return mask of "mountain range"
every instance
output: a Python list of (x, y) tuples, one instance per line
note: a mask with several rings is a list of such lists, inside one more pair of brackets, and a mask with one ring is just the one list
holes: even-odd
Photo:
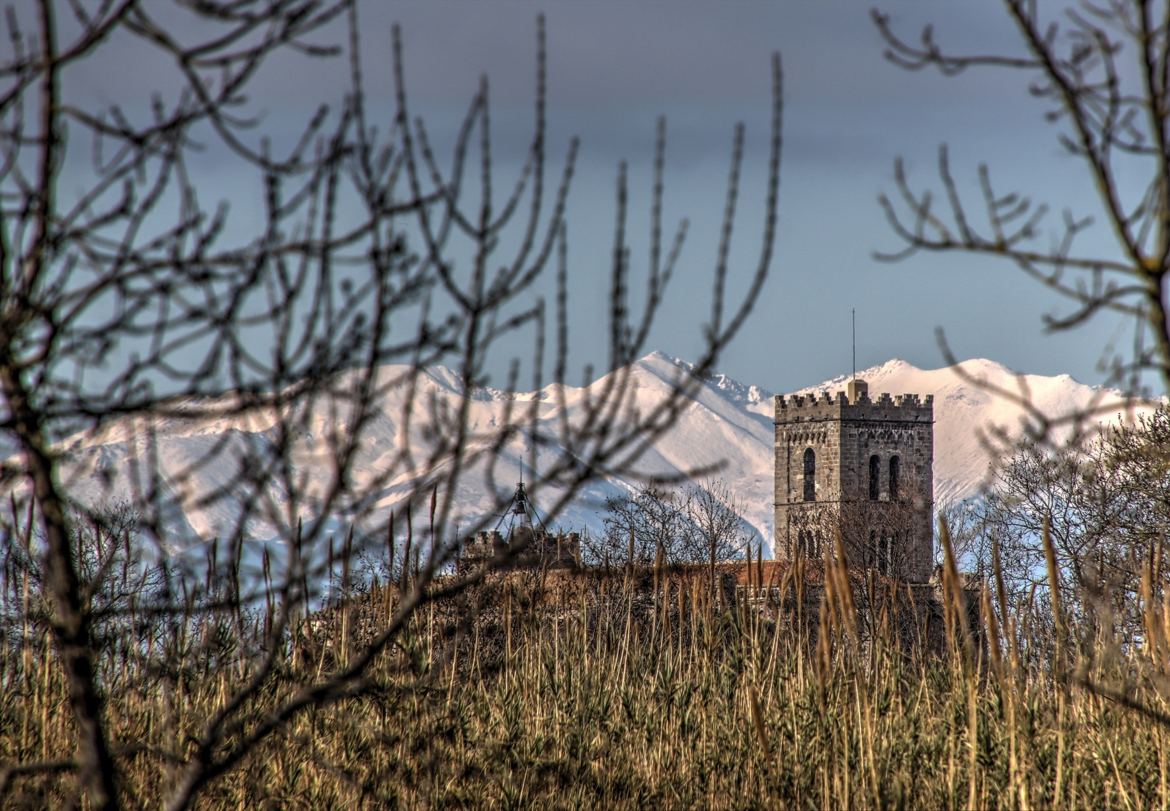
[[(288, 498), (275, 483), (264, 493), (232, 493), (233, 463), (277, 441), (276, 417), (254, 416), (158, 422), (149, 441), (129, 420), (107, 424), (98, 434), (75, 437), (67, 443), (61, 478), (80, 501), (95, 502), (151, 484), (158, 493), (174, 537), (192, 541), (230, 534), (238, 520), (242, 499), (260, 500), (278, 509)], [(871, 397), (909, 393), (934, 396), (935, 504), (954, 503), (979, 494), (994, 456), (985, 439), (996, 429), (1013, 438), (1022, 432), (1024, 408), (972, 381), (1023, 394), (1042, 414), (1059, 415), (1094, 406), (1103, 414), (1122, 412), (1122, 394), (1082, 384), (1067, 376), (1019, 375), (994, 361), (975, 359), (936, 369), (922, 369), (896, 358), (856, 373), (868, 383)], [(734, 495), (745, 523), (770, 549), (772, 540), (773, 392), (716, 373), (706, 377), (674, 426), (641, 457), (635, 469), (640, 475), (674, 477), (700, 466), (719, 465), (716, 475)], [(379, 481), (404, 441), (424, 448), (429, 440), (424, 421), (403, 422), (405, 387), (381, 386), (374, 419), (366, 426), (354, 470), (355, 488), (378, 516), (400, 507), (415, 483), (410, 471)], [(465, 527), (491, 513), (514, 486), (529, 452), (517, 437), (486, 460), (469, 470), (456, 493), (457, 519)], [(342, 414), (324, 404), (307, 419), (292, 456), (305, 493), (311, 494), (296, 518), (313, 519), (312, 496), (328, 487), (330, 455)], [(560, 401), (546, 390), (510, 394), (486, 388), (472, 393), (469, 419), (473, 430), (486, 431), (511, 408), (538, 400), (538, 418), (555, 436), (554, 421), (561, 419)], [(591, 482), (551, 523), (569, 530), (601, 531), (605, 498), (634, 492), (641, 481), (632, 475)], [(692, 365), (656, 351), (634, 362), (630, 371), (632, 403), (646, 413)], [(454, 407), (460, 397), (459, 377), (442, 366), (422, 374), (413, 396), (433, 407)], [(563, 403), (571, 421), (583, 401), (604, 386), (605, 377), (581, 388), (566, 387)], [(281, 522), (257, 516), (246, 528), (256, 540), (281, 540)], [(843, 391), (848, 375), (835, 377), (792, 393)], [(560, 448), (544, 445), (536, 452), (536, 473), (559, 457)], [(556, 498), (556, 491), (537, 492), (537, 507)], [(378, 378), (391, 381), (401, 370), (386, 366)], [(155, 467), (159, 474), (149, 483), (141, 482), (142, 471)], [(216, 451), (215, 464), (201, 463)]]

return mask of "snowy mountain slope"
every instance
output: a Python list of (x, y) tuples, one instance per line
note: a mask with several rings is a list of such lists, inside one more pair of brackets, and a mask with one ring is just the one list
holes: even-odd
[[(62, 479), (79, 500), (94, 503), (132, 492), (156, 491), (175, 536), (189, 542), (230, 535), (244, 502), (262, 507), (245, 531), (257, 540), (282, 540), (298, 519), (313, 519), (334, 478), (334, 449), (342, 442), (353, 401), (347, 380), (340, 380), (333, 397), (316, 402), (308, 412), (279, 415), (158, 420), (151, 440), (140, 422), (114, 422), (95, 435), (71, 440)], [(675, 477), (695, 468), (713, 467), (739, 499), (744, 519), (770, 547), (772, 539), (773, 399), (769, 391), (718, 374), (705, 379), (673, 428), (640, 458), (634, 472), (643, 476)], [(926, 371), (898, 359), (860, 372), (873, 395), (910, 393), (935, 395), (935, 501), (946, 504), (975, 494), (984, 480), (990, 458), (980, 435), (996, 425), (1014, 435), (1020, 432), (1021, 408), (963, 380), (951, 366)], [(387, 366), (379, 373), (376, 415), (364, 428), (352, 472), (354, 488), (377, 516), (402, 506), (418, 475), (399, 456), (406, 442), (416, 450), (434, 446), (434, 414), (458, 408), (460, 379), (441, 366), (419, 376), (411, 398), (402, 382), (404, 368)], [(577, 425), (587, 397), (596, 397), (606, 384), (604, 377), (583, 388), (565, 386), (562, 397), (552, 388), (510, 396), (488, 388), (474, 392), (468, 406), (473, 448), (485, 449), (483, 438), (504, 419), (506, 409), (535, 409), (540, 432), (555, 437), (561, 416)], [(508, 496), (530, 451), (518, 436), (496, 453), (482, 453), (462, 478), (453, 499), (458, 508), (451, 522), (465, 527), (492, 512), (497, 501)], [(967, 374), (1015, 392), (1026, 386), (1033, 402), (1047, 413), (1058, 414), (1120, 396), (1078, 383), (1068, 377), (1019, 376), (989, 360), (969, 360), (960, 365)], [(629, 406), (647, 414), (692, 365), (653, 352), (631, 366)], [(309, 496), (294, 507), (283, 487), (276, 483), (254, 493), (237, 476), (243, 459), (284, 442), (291, 446), (297, 490)], [(561, 527), (601, 532), (604, 499), (638, 488), (638, 475), (591, 483), (552, 521)], [(545, 444), (536, 451), (536, 474), (564, 459), (563, 448)], [(840, 391), (848, 378), (837, 377), (801, 391)], [(538, 506), (549, 507), (561, 492), (548, 488), (534, 493)], [(283, 426), (295, 426), (294, 435), (284, 436)], [(441, 461), (431, 474), (447, 470)]]
[[(1017, 374), (1002, 365), (986, 359), (971, 359), (950, 367), (922, 370), (900, 359), (895, 359), (858, 373), (868, 383), (871, 396), (900, 393), (934, 394), (934, 450), (935, 500), (938, 505), (954, 503), (976, 494), (986, 481), (988, 466), (993, 457), (988, 445), (997, 429), (1009, 438), (1021, 437), (1027, 416), (1023, 408), (1015, 402), (964, 380), (964, 376), (1025, 398), (1050, 419), (1094, 410), (1105, 421), (1147, 410), (1149, 405), (1128, 406), (1121, 392), (1082, 384), (1067, 375), (1049, 376)], [(801, 393), (843, 390), (849, 376), (840, 376), (805, 390)], [(1068, 425), (1053, 430), (1053, 440), (1060, 441), (1068, 435)]]

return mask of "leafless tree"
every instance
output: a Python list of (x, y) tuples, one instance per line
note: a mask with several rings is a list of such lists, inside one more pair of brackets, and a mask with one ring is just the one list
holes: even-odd
[(1096, 621), (1106, 615), (1117, 631), (1132, 636), (1142, 624), (1135, 612), (1144, 572), (1153, 565), (1155, 580), (1148, 586), (1158, 589), (1168, 552), (1167, 526), (1170, 521), (1170, 470), (1164, 446), (1170, 414), (1163, 406), (1130, 426), (1112, 426), (1083, 448), (1055, 451), (1038, 445), (1025, 446), (998, 466), (993, 487), (984, 500), (970, 507), (982, 537), (976, 550), (976, 564), (989, 577), (998, 572), (1014, 601), (1026, 600), (1033, 591), (1049, 589), (1045, 544), (1046, 537), (1059, 575), (1062, 603), (1072, 615)]
[(737, 502), (726, 483), (708, 476), (699, 483), (692, 482), (681, 487), (674, 487), (663, 484), (646, 484), (629, 496), (610, 497), (606, 500), (603, 518), (604, 530), (600, 536), (587, 542), (587, 554), (591, 561), (597, 563), (648, 565), (660, 560), (668, 564), (691, 563), (716, 563), (746, 554), (746, 545), (751, 539)]
[(688, 486), (685, 505), (687, 519), (690, 526), (690, 557), (695, 560), (707, 562), (711, 569), (713, 579), (716, 563), (733, 558), (748, 555), (747, 545), (754, 538), (741, 516), (742, 508), (735, 495), (724, 480), (708, 477), (704, 481)]
[[(566, 205), (578, 147), (572, 140), (554, 170), (547, 137), (543, 24), (539, 25), (532, 131), (523, 168), (503, 196), (495, 172), (487, 79), (472, 99), (447, 162), (410, 106), (403, 37), (396, 27), (388, 45), (393, 110), (367, 107), (357, 3), (349, 0), (205, 0), (164, 5), (137, 0), (66, 3), (40, 0), (7, 10), (8, 48), (0, 59), (0, 430), (6, 451), (0, 477), (16, 499), (5, 538), (35, 539), (57, 663), (66, 682), (76, 731), (76, 755), (66, 760), (21, 762), (0, 769), (0, 789), (37, 772), (71, 775), (90, 808), (109, 809), (123, 804), (118, 772), (131, 756), (159, 758), (169, 776), (157, 792), (169, 809), (183, 808), (297, 716), (366, 690), (365, 676), (422, 603), (465, 587), (466, 580), (433, 580), (454, 552), (449, 539), (459, 484), (518, 435), (567, 448), (563, 460), (533, 473), (532, 490), (557, 485), (553, 516), (589, 480), (624, 472), (671, 425), (753, 308), (771, 262), (777, 217), (781, 108), (779, 60), (773, 61), (772, 127), (759, 256), (731, 297), (729, 257), (743, 157), (743, 126), (734, 128), (729, 175), (721, 239), (711, 272), (712, 302), (694, 375), (681, 374), (648, 412), (632, 408), (629, 363), (644, 352), (649, 329), (668, 289), (687, 228), (663, 238), (665, 123), (656, 138), (644, 306), (634, 314), (628, 301), (634, 270), (626, 235), (629, 192), (624, 165), (618, 170), (606, 381), (577, 414), (547, 433), (529, 407), (516, 405), (488, 430), (468, 419), (476, 393), (507, 354), (507, 336), (521, 331), (534, 351), (499, 388), (515, 389), (521, 368), (563, 400), (567, 370), (569, 263)], [(150, 754), (109, 734), (94, 611), (85, 596), (74, 532), (120, 496), (139, 517), (134, 530), (167, 574), (166, 587), (134, 612), (178, 627), (171, 669), (141, 669), (142, 679), (178, 679), (192, 656), (211, 661), (221, 619), (261, 611), (263, 639), (231, 660), (243, 678), (189, 738)], [(269, 690), (289, 649), (281, 641), (318, 596), (325, 566), (347, 568), (365, 540), (400, 537), (368, 495), (405, 476), (408, 504), (430, 520), (427, 545), (414, 538), (418, 565), (381, 632), (338, 665), (286, 691)], [(298, 132), (266, 123), (251, 92), (279, 59), (337, 59), (348, 65), (349, 86), (308, 115)], [(133, 48), (143, 74), (160, 82), (149, 104), (115, 105), (70, 91), (72, 81), (109, 48)], [(358, 478), (362, 448), (387, 392), (404, 392), (400, 426), (421, 426), (426, 443), (404, 441), (374, 472)], [(261, 427), (263, 436), (252, 442), (215, 441), (197, 458), (164, 470), (168, 430), (212, 419)], [(263, 200), (256, 227), (240, 235), (235, 209), (201, 178), (198, 157), (205, 148), (225, 158), (236, 178), (250, 178)], [(242, 504), (228, 531), (202, 556), (174, 555), (175, 520), (192, 505)], [(135, 450), (130, 474), (106, 474), (78, 473), (71, 454), (107, 431)], [(274, 528), (287, 549), (250, 578), (241, 573), (256, 522)], [(453, 368), (460, 392), (452, 408), (423, 393), (427, 369), (438, 362)], [(364, 531), (326, 555), (338, 517)], [(323, 429), (329, 453), (306, 459), (302, 439)], [(224, 473), (213, 493), (192, 491), (198, 473), (209, 468)], [(556, 282), (551, 304), (536, 292), (538, 278)]]
[(668, 563), (680, 563), (687, 559), (687, 543), (691, 528), (688, 524), (685, 497), (675, 488), (659, 484), (648, 484), (641, 487), (631, 496), (614, 496), (606, 499), (602, 534), (592, 541), (588, 556), (596, 563), (648, 565), (660, 560)]
[[(954, 53), (938, 42), (929, 24), (915, 40), (896, 31), (888, 14), (875, 10), (872, 17), (886, 44), (886, 59), (908, 70), (936, 69), (948, 77), (973, 69), (1016, 72), (1037, 100), (1058, 141), (1092, 182), (1097, 194), (1095, 212), (1064, 209), (1056, 219), (1042, 195), (1012, 188), (993, 180), (993, 168), (981, 163), (977, 171), (980, 192), (972, 198), (962, 193), (946, 146), (938, 150), (939, 191), (915, 188), (900, 158), (895, 164), (895, 191), (880, 198), (888, 223), (905, 247), (882, 258), (897, 259), (919, 251), (974, 254), (1006, 260), (1053, 291), (1068, 308), (1045, 319), (1049, 330), (1071, 330), (1106, 312), (1121, 313), (1135, 327), (1132, 352), (1107, 358), (1113, 381), (1135, 395), (1141, 392), (1144, 375), (1152, 374), (1170, 391), (1170, 164), (1170, 6), (1161, 0), (1082, 0), (1074, 4), (1044, 4), (1031, 0), (1004, 0), (1004, 10), (1014, 23), (1022, 49), (1016, 53)], [(1035, 406), (1025, 385), (995, 392), (1026, 407), (1032, 439), (1048, 438), (1053, 427), (1096, 423), (1091, 418), (1116, 405), (1098, 402), (1073, 414), (1047, 414)], [(1105, 241), (1087, 239), (1089, 232), (1107, 235)], [(1121, 177), (1143, 179), (1136, 188)], [(940, 332), (944, 353), (953, 360)]]
[[(1037, 0), (1003, 0), (1022, 47), (1018, 53), (952, 53), (938, 42), (928, 25), (915, 40), (896, 33), (888, 15), (872, 12), (889, 60), (909, 70), (933, 68), (948, 76), (976, 68), (1020, 74), (1056, 132), (1056, 138), (1097, 192), (1093, 211), (1064, 209), (1056, 222), (1042, 196), (1004, 187), (985, 164), (978, 167), (979, 193), (972, 199), (960, 192), (946, 147), (939, 150), (938, 172), (941, 194), (914, 188), (900, 160), (895, 165), (895, 194), (880, 199), (889, 223), (905, 248), (886, 257), (892, 259), (918, 251), (971, 254), (1005, 259), (1051, 290), (1067, 309), (1045, 318), (1049, 330), (1072, 330), (1109, 312), (1133, 326), (1132, 350), (1102, 356), (1113, 380), (1130, 395), (1146, 395), (1153, 380), (1164, 394), (1170, 390), (1170, 4), (1164, 0), (1082, 0), (1041, 5)], [(1036, 406), (1022, 377), (1013, 389), (967, 379), (1023, 407), (1028, 417), (1026, 444), (1014, 450), (1007, 435), (989, 436), (991, 448), (1006, 457), (987, 510), (992, 533), (982, 544), (984, 553), (999, 551), (1003, 571), (1038, 590), (1041, 579), (1090, 630), (1121, 623), (1104, 648), (1119, 654), (1131, 644), (1143, 601), (1151, 617), (1164, 583), (1164, 532), (1158, 501), (1143, 496), (1150, 485), (1133, 489), (1120, 454), (1106, 449), (1122, 438), (1110, 431), (1096, 439), (1101, 413), (1113, 416), (1118, 407), (1103, 398), (1071, 413), (1051, 414)], [(1083, 675), (1072, 680), (1164, 723), (1165, 715)], [(1152, 472), (1163, 457), (1159, 445), (1142, 441), (1131, 446), (1128, 466)], [(1033, 617), (1060, 618), (1062, 603), (1054, 602)], [(1144, 677), (1158, 684), (1165, 676), (1155, 666)], [(944, 354), (954, 359), (940, 331)]]

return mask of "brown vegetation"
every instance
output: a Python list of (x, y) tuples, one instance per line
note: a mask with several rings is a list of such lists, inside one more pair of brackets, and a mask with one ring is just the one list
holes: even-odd
[[(1142, 605), (1148, 636), (1140, 647), (1078, 636), (1081, 629), (1059, 607), (1010, 602), (994, 577), (971, 611), (953, 565), (944, 569), (940, 592), (942, 650), (900, 639), (892, 618), (917, 596), (897, 598), (898, 584), (828, 564), (798, 562), (792, 566), (756, 563), (720, 569), (722, 588), (711, 592), (706, 567), (637, 567), (577, 573), (530, 570), (497, 576), (456, 598), (438, 600), (415, 614), (396, 644), (367, 669), (359, 689), (312, 714), (300, 714), (249, 752), (231, 778), (212, 780), (200, 796), (200, 807), (577, 806), (877, 806), (1145, 807), (1170, 801), (1168, 734), (1161, 687), (1167, 675), (1170, 623), (1162, 584), (1147, 580)], [(103, 721), (110, 732), (120, 788), (130, 803), (148, 806), (191, 746), (201, 719), (218, 711), (256, 671), (248, 640), (262, 638), (263, 613), (200, 630), (220, 635), (221, 656), (168, 668), (166, 657), (105, 656), (99, 668), (102, 685), (133, 685), (107, 691)], [(62, 677), (54, 664), (45, 627), (34, 626), (5, 645), (0, 667), (3, 762), (58, 761), (61, 769), (2, 772), (5, 807), (56, 806), (76, 799), (70, 763), (74, 738)], [(336, 667), (367, 648), (362, 636), (379, 632), (403, 595), (397, 587), (378, 587), (297, 624), (262, 691), (290, 699), (315, 673)], [(158, 627), (152, 637), (157, 650), (180, 644), (193, 628)], [(242, 707), (243, 717), (258, 722), (269, 702), (255, 698)], [(986, 627), (986, 646), (973, 644), (973, 620)]]

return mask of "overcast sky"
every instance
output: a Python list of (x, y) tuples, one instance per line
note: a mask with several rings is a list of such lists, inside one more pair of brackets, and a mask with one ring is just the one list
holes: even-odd
[[(859, 368), (899, 357), (928, 369), (942, 364), (934, 329), (943, 327), (957, 356), (990, 358), (1027, 373), (1068, 373), (1090, 383), (1102, 379), (1096, 362), (1110, 339), (1126, 340), (1117, 320), (1104, 319), (1074, 333), (1045, 336), (1041, 316), (1061, 307), (1051, 294), (1009, 265), (983, 259), (924, 254), (892, 265), (875, 260), (873, 252), (900, 248), (877, 203), (879, 192), (893, 192), (893, 160), (903, 155), (915, 184), (937, 186), (934, 170), (939, 144), (949, 144), (955, 173), (967, 193), (976, 193), (977, 165), (986, 161), (1003, 191), (1015, 189), (1083, 215), (1097, 211), (1091, 189), (1075, 159), (1061, 153), (1055, 132), (1018, 74), (978, 71), (949, 79), (929, 72), (907, 73), (886, 62), (866, 5), (852, 0), (774, 0), (770, 2), (517, 2), (466, 0), (366, 3), (361, 28), (370, 107), (390, 112), (390, 24), (402, 24), (410, 98), (439, 141), (448, 140), (482, 73), (490, 76), (499, 188), (505, 188), (524, 153), (531, 128), (536, 13), (547, 15), (550, 148), (556, 173), (570, 135), (581, 136), (580, 163), (569, 206), (573, 365), (605, 361), (604, 329), (613, 228), (616, 167), (623, 159), (630, 164), (634, 284), (644, 277), (652, 150), (656, 119), (668, 118), (666, 221), (690, 218), (691, 236), (649, 348), (693, 359), (707, 312), (733, 125), (742, 119), (747, 128), (747, 149), (732, 286), (739, 290), (754, 265), (763, 213), (772, 51), (781, 52), (786, 79), (779, 237), (771, 274), (750, 322), (719, 365), (731, 376), (781, 392), (849, 371), (851, 307), (857, 309), (857, 361)], [(939, 40), (959, 51), (1020, 52), (1015, 32), (998, 3), (893, 0), (882, 4), (907, 36), (933, 21)], [(306, 99), (329, 98), (339, 73), (317, 63), (297, 62), (264, 80), (257, 103), (274, 122)], [(100, 60), (73, 91), (100, 96), (114, 87), (141, 93), (151, 82), (129, 57)], [(225, 195), (243, 199), (230, 176), (221, 178)]]
[[(1061, 306), (1050, 293), (1006, 263), (928, 254), (892, 265), (874, 260), (873, 252), (899, 248), (876, 201), (880, 191), (892, 192), (894, 157), (904, 155), (915, 182), (934, 185), (938, 145), (948, 143), (959, 181), (973, 194), (978, 163), (987, 162), (1004, 190), (1022, 190), (1060, 210), (1095, 213), (1095, 201), (1075, 159), (1064, 154), (1022, 76), (992, 71), (947, 79), (928, 72), (908, 73), (886, 62), (867, 5), (852, 0), (716, 3), (663, 2), (516, 3), (430, 2), (387, 4), (368, 17), (369, 47), (392, 17), (404, 26), (411, 88), (418, 104), (440, 107), (464, 102), (481, 70), (490, 75), (501, 144), (516, 126), (515, 143), (522, 145), (532, 84), (533, 15), (539, 7), (547, 16), (553, 145), (575, 132), (582, 138), (584, 164), (571, 202), (571, 270), (575, 279), (601, 281), (608, 267), (616, 163), (630, 161), (636, 210), (646, 209), (655, 119), (668, 117), (668, 215), (690, 217), (693, 227), (675, 289), (650, 343), (671, 354), (691, 357), (698, 351), (698, 325), (704, 317), (734, 121), (748, 125), (748, 178), (740, 209), (740, 276), (749, 274), (762, 215), (768, 117), (770, 53), (780, 51), (786, 75), (780, 237), (772, 274), (750, 323), (721, 364), (733, 376), (781, 391), (849, 370), (849, 309), (857, 307), (857, 363), (863, 367), (898, 356), (926, 368), (941, 364), (934, 328), (942, 326), (959, 357), (987, 357), (1028, 373), (1069, 373), (1086, 381), (1098, 381), (1097, 357), (1119, 327), (1114, 318), (1070, 334), (1045, 336), (1040, 316)], [(932, 21), (940, 41), (960, 52), (1021, 52), (1015, 31), (999, 3), (917, 1), (882, 4), (908, 36)], [(590, 315), (604, 308), (603, 283), (575, 287), (576, 340), (585, 340)]]

